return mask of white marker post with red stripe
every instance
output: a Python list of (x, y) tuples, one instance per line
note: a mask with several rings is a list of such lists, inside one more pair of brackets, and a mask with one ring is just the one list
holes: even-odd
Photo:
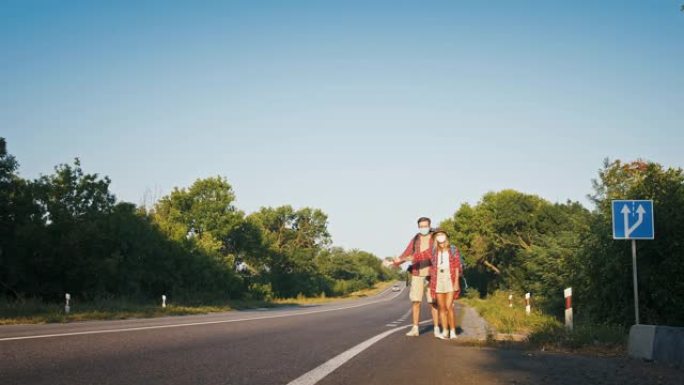
[(64, 310), (65, 308), (65, 313), (68, 314), (70, 313), (70, 301), (71, 297), (69, 293), (66, 293), (65, 296), (65, 301), (66, 299)]
[(573, 330), (573, 320), (572, 297), (572, 287), (564, 289), (565, 305), (565, 325), (569, 330)]
[(525, 310), (527, 315), (529, 315), (531, 312), (531, 307), (530, 302), (531, 292), (530, 294), (529, 292), (525, 294), (526, 305)]

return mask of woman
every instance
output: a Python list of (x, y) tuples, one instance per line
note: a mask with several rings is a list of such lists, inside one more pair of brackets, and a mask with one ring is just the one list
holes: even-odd
[[(438, 309), (442, 331), (437, 337), (443, 339), (457, 339), (454, 310), (454, 301), (459, 297), (460, 291), (459, 280), (462, 269), (459, 252), (455, 246), (450, 245), (447, 232), (441, 229), (437, 229), (433, 234), (434, 246), (432, 253), (432, 262), (430, 270), (430, 288), (432, 296), (437, 299)], [(449, 332), (447, 333), (447, 324)]]

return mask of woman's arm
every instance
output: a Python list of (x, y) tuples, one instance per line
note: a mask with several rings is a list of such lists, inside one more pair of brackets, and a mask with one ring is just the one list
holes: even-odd
[(460, 291), (460, 272), (458, 268), (455, 271), (455, 279), (453, 287), (454, 291)]

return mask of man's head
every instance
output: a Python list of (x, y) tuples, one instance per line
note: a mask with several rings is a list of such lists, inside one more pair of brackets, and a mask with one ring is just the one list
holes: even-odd
[(430, 218), (424, 217), (420, 217), (417, 221), (419, 232), (422, 235), (428, 235), (430, 232), (431, 221)]

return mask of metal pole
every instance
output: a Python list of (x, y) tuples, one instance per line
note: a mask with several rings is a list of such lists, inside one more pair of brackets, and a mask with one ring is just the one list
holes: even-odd
[(636, 240), (632, 239), (632, 252), (633, 274), (633, 281), (634, 295), (635, 311), (635, 315), (636, 325), (639, 325), (640, 321), (639, 320), (638, 292), (637, 275), (637, 270), (636, 247)]

